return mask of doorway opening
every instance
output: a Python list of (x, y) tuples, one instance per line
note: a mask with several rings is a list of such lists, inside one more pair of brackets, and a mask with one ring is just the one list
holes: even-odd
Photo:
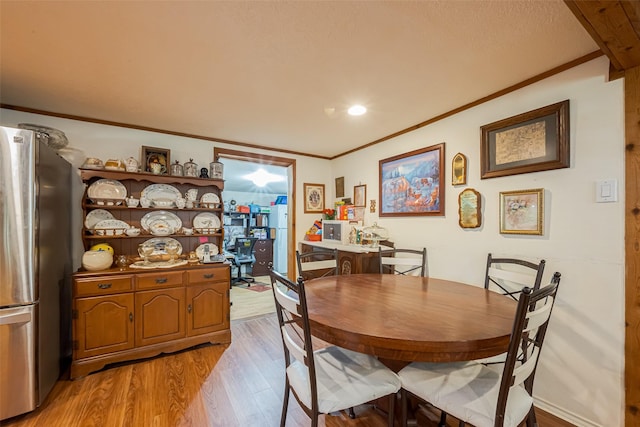
[[(216, 147), (214, 149), (214, 159), (224, 164), (226, 159), (232, 162), (238, 161), (247, 162), (253, 164), (281, 167), (286, 169), (287, 183), (286, 190), (287, 205), (286, 249), (286, 270), (289, 277), (295, 277), (295, 180), (295, 171), (296, 163), (295, 159), (286, 158), (227, 149)], [(232, 172), (225, 166), (224, 174), (226, 179)], [(223, 202), (227, 203), (232, 201), (224, 198)], [(226, 183), (223, 191), (227, 190)]]

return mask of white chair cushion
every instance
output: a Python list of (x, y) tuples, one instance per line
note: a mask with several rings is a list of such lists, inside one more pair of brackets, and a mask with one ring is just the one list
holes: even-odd
[[(314, 352), (319, 413), (330, 413), (359, 405), (396, 392), (400, 389), (400, 380), (397, 375), (372, 356), (352, 351), (340, 347), (332, 346)], [(311, 408), (311, 393), (307, 366), (296, 360), (286, 370), (290, 385), (295, 391), (300, 399), (307, 407)]]
[[(455, 417), (478, 427), (493, 427), (501, 377), (501, 373), (474, 361), (472, 362), (440, 363), (412, 363), (399, 372), (403, 388)], [(533, 404), (533, 399), (522, 386), (518, 385), (511, 388), (508, 398), (504, 423), (505, 427), (515, 427), (524, 420)]]

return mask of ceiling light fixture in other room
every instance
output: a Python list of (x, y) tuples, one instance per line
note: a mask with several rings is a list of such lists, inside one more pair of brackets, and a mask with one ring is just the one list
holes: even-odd
[(273, 174), (268, 172), (261, 168), (256, 171), (250, 174), (245, 175), (244, 178), (252, 181), (255, 185), (259, 187), (263, 187), (268, 184), (272, 182), (277, 182), (284, 181), (285, 177)]
[(354, 116), (359, 116), (365, 114), (367, 110), (365, 106), (359, 105), (352, 105), (348, 110), (348, 114)]

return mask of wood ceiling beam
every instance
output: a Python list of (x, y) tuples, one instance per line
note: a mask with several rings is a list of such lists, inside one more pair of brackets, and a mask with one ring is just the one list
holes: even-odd
[(564, 0), (568, 7), (610, 60), (612, 67), (618, 71), (623, 71), (640, 65), (640, 3), (636, 0)]

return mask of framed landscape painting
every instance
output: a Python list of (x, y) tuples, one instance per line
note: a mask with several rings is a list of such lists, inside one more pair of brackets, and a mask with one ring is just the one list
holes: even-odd
[(385, 159), (379, 161), (379, 198), (380, 202), (379, 213), (380, 217), (403, 216), (444, 216), (444, 210), (444, 165), (445, 143), (435, 145), (396, 156)]

